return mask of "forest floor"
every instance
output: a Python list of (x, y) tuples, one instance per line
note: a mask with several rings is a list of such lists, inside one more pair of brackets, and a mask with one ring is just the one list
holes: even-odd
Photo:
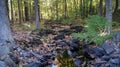
[[(86, 46), (83, 42), (78, 40), (78, 39), (72, 37), (71, 34), (74, 32), (81, 32), (83, 28), (81, 25), (74, 24), (72, 25), (64, 25), (57, 23), (50, 23), (52, 22), (48, 23), (40, 30), (35, 30), (29, 31), (28, 29), (24, 30), (21, 30), (25, 28), (17, 29), (19, 28), (12, 28), (14, 29), (13, 34), (13, 36), (16, 42), (16, 44), (13, 48), (14, 50), (12, 54), (10, 54), (10, 58), (17, 64), (20, 66), (18, 67), (81, 67), (79, 66), (86, 67), (105, 67), (109, 66), (112, 67), (116, 65), (116, 67), (119, 67), (120, 65), (120, 41), (114, 42), (118, 45), (109, 45), (112, 44), (107, 41), (112, 42), (111, 39), (109, 39), (101, 46), (96, 46), (95, 43), (92, 43), (88, 46)], [(119, 27), (114, 28), (117, 30), (120, 29)], [(120, 33), (116, 34), (120, 37)], [(28, 25), (24, 25), (28, 27), (30, 26)], [(120, 39), (119, 37), (118, 39)]]

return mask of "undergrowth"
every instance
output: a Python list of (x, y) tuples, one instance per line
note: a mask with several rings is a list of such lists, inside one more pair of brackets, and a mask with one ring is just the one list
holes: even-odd
[(85, 20), (87, 21), (84, 27), (84, 32), (77, 33), (73, 33), (72, 36), (81, 40), (87, 40), (88, 42), (89, 43), (94, 42), (98, 45), (102, 44), (105, 40), (112, 37), (113, 35), (112, 34), (108, 34), (104, 33), (104, 30), (106, 26), (110, 26), (112, 24), (108, 24), (108, 23), (105, 18), (97, 15), (92, 15), (94, 16), (90, 16)]

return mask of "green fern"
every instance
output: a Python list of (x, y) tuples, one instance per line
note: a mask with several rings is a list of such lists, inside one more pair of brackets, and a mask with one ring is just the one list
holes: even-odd
[(81, 40), (86, 39), (90, 42), (88, 43), (92, 42), (95, 42), (97, 44), (102, 44), (103, 42), (104, 41), (108, 38), (112, 37), (112, 34), (101, 36), (100, 34), (104, 32), (105, 26), (110, 26), (110, 24), (107, 24), (107, 22), (105, 18), (97, 15), (92, 15), (94, 16), (90, 16), (87, 20), (87, 22), (85, 26), (85, 31), (87, 32), (82, 33), (84, 32), (80, 33), (73, 33), (72, 36), (77, 38)]

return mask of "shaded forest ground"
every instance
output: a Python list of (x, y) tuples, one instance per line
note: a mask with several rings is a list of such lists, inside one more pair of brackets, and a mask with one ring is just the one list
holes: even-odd
[[(53, 64), (54, 63), (60, 65), (62, 65), (57, 62), (59, 62), (64, 64), (62, 64), (63, 66), (68, 64), (69, 65), (68, 63), (74, 63), (74, 62), (70, 60), (75, 60), (70, 58), (69, 59), (68, 61), (68, 57), (66, 62), (66, 58), (63, 57), (63, 58), (59, 57), (56, 61), (55, 56), (56, 56), (62, 53), (67, 49), (68, 51), (69, 46), (65, 43), (67, 42), (69, 42), (75, 39), (69, 34), (72, 34), (74, 32), (80, 32), (82, 29), (83, 24), (84, 26), (84, 21), (77, 21), (80, 19), (77, 19), (72, 22), (73, 23), (68, 23), (64, 24), (56, 21), (48, 20), (42, 20), (41, 25), (41, 29), (35, 30), (34, 30), (35, 28), (32, 23), (28, 22), (20, 24), (14, 24), (13, 28), (12, 26), (13, 32), (13, 36), (15, 39), (17, 45), (13, 48), (15, 49), (14, 55), (17, 55), (18, 60), (14, 60), (15, 62), (20, 64), (21, 65), (25, 65), (27, 66), (25, 67), (29, 67), (30, 64), (31, 66), (31, 62), (35, 62), (37, 60), (39, 62), (38, 58), (42, 58), (40, 60), (43, 58), (44, 58), (41, 63), (41, 64), (43, 67), (49, 65)], [(120, 30), (120, 28), (119, 23), (115, 23), (115, 25), (113, 25), (113, 29), (116, 30)], [(25, 60), (24, 57), (27, 54), (32, 54), (35, 56), (27, 57), (28, 60)], [(76, 25), (80, 27), (81, 28), (75, 29), (70, 28), (73, 26), (73, 27), (76, 26)], [(104, 62), (100, 60), (102, 59), (95, 59), (97, 60), (92, 63), (97, 63), (98, 61), (102, 62)], [(71, 67), (77, 67), (73, 64), (71, 64)], [(85, 64), (83, 61), (82, 63), (83, 67)], [(81, 42), (79, 46), (83, 45), (82, 42)], [(81, 63), (81, 61), (78, 61), (77, 64)], [(64, 59), (59, 61), (60, 58), (62, 59)], [(21, 56), (20, 54), (22, 53), (23, 55)], [(95, 47), (94, 45), (91, 47)], [(12, 59), (16, 59), (15, 57)], [(27, 63), (29, 65), (26, 65)], [(21, 51), (18, 50), (23, 50)], [(32, 50), (33, 52), (30, 51)], [(43, 57), (40, 56), (45, 56)], [(82, 57), (84, 56), (79, 56)], [(64, 62), (66, 63), (65, 65)], [(92, 57), (94, 57), (93, 55)], [(43, 62), (45, 63), (42, 63)], [(64, 60), (65, 59), (65, 61)]]

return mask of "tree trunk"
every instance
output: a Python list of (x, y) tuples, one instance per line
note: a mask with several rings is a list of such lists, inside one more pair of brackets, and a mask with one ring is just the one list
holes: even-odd
[(58, 0), (56, 0), (56, 19), (58, 22)]
[(111, 26), (112, 18), (112, 0), (106, 0), (106, 19), (108, 22), (108, 26), (106, 26), (105, 32), (110, 33), (111, 29), (112, 24)]
[(116, 0), (115, 4), (116, 2), (115, 6), (114, 13), (116, 13), (118, 9), (119, 4), (119, 0)]
[(64, 17), (67, 18), (67, 2), (68, 1), (64, 0)]
[(83, 0), (80, 0), (80, 7), (79, 5), (80, 9), (79, 12), (80, 10), (81, 19), (83, 15)]
[(21, 7), (20, 9), (21, 0), (18, 0), (18, 11), (19, 19), (19, 23), (21, 23)]
[(39, 29), (40, 27), (40, 18), (39, 9), (38, 0), (34, 0), (35, 7), (35, 11), (36, 21), (36, 29)]
[(12, 37), (10, 27), (8, 15), (6, 6), (6, 2), (5, 1), (7, 0), (0, 0), (0, 42), (2, 43), (3, 42), (7, 42), (8, 44), (8, 42), (12, 44), (12, 45), (8, 45), (10, 48), (10, 46), (14, 45), (14, 41)]
[(91, 16), (92, 14), (92, 4), (93, 0), (90, 0), (90, 9), (89, 10)]
[(14, 23), (14, 19), (13, 10), (13, 0), (10, 0), (10, 4), (11, 12), (11, 23), (13, 24)]
[(100, 0), (99, 3), (98, 11), (98, 15), (102, 16), (102, 14), (103, 8), (102, 10), (103, 4), (103, 0)]
[(28, 2), (24, 1), (24, 7), (25, 11), (24, 9), (25, 13), (24, 11), (25, 15), (25, 21), (29, 21), (28, 10)]
[(108, 22), (112, 22), (112, 0), (106, 0), (106, 18)]

